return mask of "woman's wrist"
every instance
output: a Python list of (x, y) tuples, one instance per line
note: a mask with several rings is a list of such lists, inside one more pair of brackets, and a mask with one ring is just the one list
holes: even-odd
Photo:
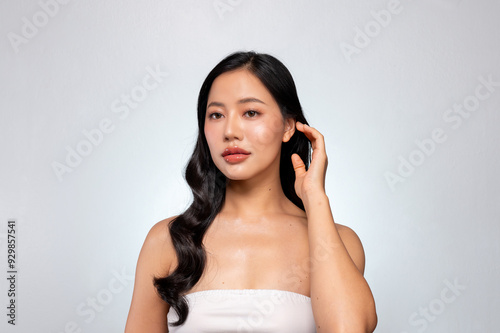
[(306, 212), (310, 209), (311, 209), (315, 206), (319, 206), (330, 203), (327, 195), (325, 191), (319, 190), (317, 191), (313, 191), (310, 193), (304, 196), (304, 199), (302, 199)]

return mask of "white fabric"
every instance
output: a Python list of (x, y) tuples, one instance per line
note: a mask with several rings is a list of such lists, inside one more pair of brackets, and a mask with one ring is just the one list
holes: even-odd
[[(235, 333), (240, 332), (265, 333), (316, 333), (310, 297), (288, 291), (256, 289), (232, 290), (222, 289), (224, 290), (208, 290), (191, 293), (186, 295), (189, 307), (189, 314), (186, 321), (183, 325), (176, 327), (169, 325), (169, 333)], [(167, 317), (170, 324), (179, 318), (171, 307)]]

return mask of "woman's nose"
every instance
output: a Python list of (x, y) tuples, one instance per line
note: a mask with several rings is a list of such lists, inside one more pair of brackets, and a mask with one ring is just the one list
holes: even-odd
[(242, 130), (241, 123), (239, 117), (235, 114), (231, 114), (231, 113), (227, 116), (226, 120), (227, 119), (225, 126), (224, 136), (225, 140), (230, 141), (236, 139), (241, 140), (242, 138)]

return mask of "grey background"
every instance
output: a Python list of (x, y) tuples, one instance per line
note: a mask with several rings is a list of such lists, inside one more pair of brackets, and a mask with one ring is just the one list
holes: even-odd
[[(1, 332), (122, 332), (130, 304), (136, 260), (146, 234), (155, 222), (184, 211), (190, 201), (190, 191), (181, 175), (196, 138), (196, 101), (199, 87), (211, 68), (226, 55), (237, 50), (253, 50), (274, 54), (292, 71), (308, 121), (325, 135), (329, 164), (326, 185), (335, 220), (356, 230), (364, 245), (367, 259), (366, 277), (375, 296), (379, 318), (377, 332), (497, 332), (499, 324), (499, 226), (500, 200), (498, 169), (500, 82), (499, 2), (463, 0), (337, 1), (66, 1), (45, 0), (0, 2), (0, 153), (0, 266), (6, 275), (7, 219), (16, 218), (18, 226), (17, 326), (6, 324), (7, 280), (0, 278)], [(88, 154), (59, 177), (54, 165), (67, 165), (68, 152), (78, 148)], [(481, 78), (498, 82), (482, 100), (474, 99)], [(451, 108), (466, 103), (475, 110), (462, 117)], [(136, 99), (126, 116), (124, 98), (133, 93)], [(149, 71), (169, 73), (152, 82)], [(440, 131), (440, 142), (429, 144), (434, 131)], [(89, 144), (84, 132), (94, 133), (96, 144)], [(144, 78), (156, 86), (147, 91), (142, 88)], [(104, 120), (109, 133), (95, 134)], [(387, 177), (401, 176), (392, 186)], [(427, 153), (415, 141), (427, 143)], [(417, 166), (403, 167), (402, 159)], [(488, 91), (484, 86), (478, 90), (484, 96)]]

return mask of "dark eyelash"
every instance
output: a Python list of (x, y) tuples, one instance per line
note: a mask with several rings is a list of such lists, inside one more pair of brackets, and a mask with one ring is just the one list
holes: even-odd
[(254, 115), (258, 115), (261, 113), (259, 111), (255, 110), (248, 110), (244, 113), (253, 112), (256, 114)]
[[(249, 110), (245, 111), (245, 114), (249, 112), (253, 112), (256, 114), (253, 116), (249, 118), (252, 118), (262, 113), (258, 112), (260, 111), (254, 110)], [(208, 115), (208, 118), (212, 118), (213, 120), (213, 116), (216, 115), (220, 116), (223, 115), (219, 112), (213, 112)]]
[(222, 114), (218, 112), (213, 112), (211, 113), (210, 113), (208, 117), (211, 118), (213, 118), (214, 115), (216, 115), (220, 116)]

